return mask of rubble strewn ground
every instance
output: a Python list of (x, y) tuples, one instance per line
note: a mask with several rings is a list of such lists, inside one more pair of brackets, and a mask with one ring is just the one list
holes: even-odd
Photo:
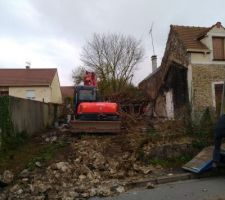
[[(95, 196), (109, 196), (118, 194), (127, 190), (127, 183), (134, 182), (143, 179), (173, 173), (175, 168), (180, 167), (181, 163), (186, 161), (188, 155), (193, 154), (192, 142), (192, 138), (188, 136), (182, 128), (177, 126), (176, 132), (171, 130), (175, 130), (172, 122), (164, 123), (155, 122), (153, 126), (148, 126), (138, 123), (137, 119), (132, 119), (137, 121), (133, 128), (128, 131), (121, 132), (120, 134), (90, 134), (74, 135), (65, 129), (59, 130), (51, 130), (40, 137), (38, 145), (42, 145), (47, 150), (31, 160), (25, 167), (25, 169), (18, 171), (14, 175), (9, 171), (3, 173), (11, 184), (0, 193), (0, 199), (84, 199)], [(55, 155), (50, 154), (53, 150)], [(14, 177), (14, 181), (10, 180)]]

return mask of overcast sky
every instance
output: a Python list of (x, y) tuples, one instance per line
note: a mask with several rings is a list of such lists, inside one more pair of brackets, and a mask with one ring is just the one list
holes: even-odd
[(145, 54), (143, 62), (139, 64), (138, 69), (135, 74), (134, 83), (136, 84), (151, 72), (151, 65), (150, 58), (152, 54), (152, 49), (150, 37), (148, 33), (152, 23), (154, 23), (153, 32), (155, 51), (158, 56), (159, 64), (163, 55), (170, 25), (171, 24), (195, 26), (210, 26), (220, 21), (225, 25), (225, 0), (130, 0), (0, 0), (0, 68), (20, 68), (24, 67), (26, 61), (31, 62), (31, 68), (40, 68), (57, 67), (61, 85), (72, 85), (72, 80), (71, 75), (73, 69), (81, 64), (80, 59), (80, 52), (86, 41), (91, 37), (93, 33), (120, 33), (133, 36), (141, 40), (145, 50)]

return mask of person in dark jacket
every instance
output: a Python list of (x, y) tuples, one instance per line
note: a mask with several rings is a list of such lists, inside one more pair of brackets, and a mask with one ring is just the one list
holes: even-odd
[(214, 131), (214, 144), (213, 161), (216, 166), (219, 162), (220, 162), (221, 158), (220, 154), (221, 146), (223, 138), (225, 138), (225, 114), (224, 114), (222, 115), (221, 115), (216, 124)]

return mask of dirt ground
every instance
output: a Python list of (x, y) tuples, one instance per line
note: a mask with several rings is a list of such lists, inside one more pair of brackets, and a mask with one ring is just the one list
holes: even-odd
[(155, 123), (153, 127), (149, 125), (134, 122), (133, 127), (123, 131), (119, 134), (75, 134), (64, 128), (48, 131), (31, 139), (27, 144), (15, 151), (10, 153), (8, 157), (5, 161), (0, 163), (0, 169), (2, 180), (6, 171), (12, 172), (13, 178), (6, 187), (3, 188), (0, 195), (0, 199), (85, 199), (95, 196), (109, 196), (118, 194), (127, 190), (126, 185), (128, 183), (147, 178), (173, 173), (178, 169), (180, 170), (181, 165), (188, 160), (193, 153), (191, 148), (192, 138), (186, 134), (182, 126), (176, 125), (174, 130), (174, 122), (160, 123), (162, 122)]

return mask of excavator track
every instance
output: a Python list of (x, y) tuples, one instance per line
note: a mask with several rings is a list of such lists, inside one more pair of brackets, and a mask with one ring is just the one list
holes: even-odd
[(121, 121), (88, 121), (78, 120), (74, 120), (72, 121), (71, 122), (72, 132), (77, 133), (119, 133), (121, 130)]

